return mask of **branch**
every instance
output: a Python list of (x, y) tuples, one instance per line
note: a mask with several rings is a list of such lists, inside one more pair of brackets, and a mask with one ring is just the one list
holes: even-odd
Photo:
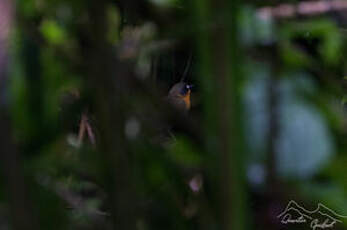
[(319, 1), (307, 1), (301, 2), (297, 4), (289, 4), (285, 3), (277, 6), (271, 7), (263, 7), (257, 10), (257, 15), (261, 18), (265, 19), (274, 18), (280, 19), (291, 18), (298, 16), (314, 16), (331, 12), (339, 12), (347, 10), (347, 1), (341, 0), (330, 0), (332, 1), (324, 0)]

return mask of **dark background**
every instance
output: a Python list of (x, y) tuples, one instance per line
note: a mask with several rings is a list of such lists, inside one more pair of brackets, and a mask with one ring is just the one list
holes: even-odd
[[(278, 216), (292, 200), (311, 212), (321, 203), (335, 212), (319, 209), (327, 215), (347, 215), (346, 74), (347, 7), (345, 1), (280, 1), (166, 0), (134, 0), (128, 1), (94, 0), (0, 0), (0, 178), (0, 229), (193, 229), (310, 229), (309, 223), (298, 224), (282, 223)], [(191, 110), (187, 113), (177, 110), (169, 104), (166, 98), (169, 89), (182, 79), (193, 85)], [(332, 229), (346, 229), (347, 219), (340, 216), (334, 216), (340, 220)], [(316, 213), (312, 214), (322, 222), (327, 218)], [(198, 191), (194, 191), (192, 184), (198, 184)]]

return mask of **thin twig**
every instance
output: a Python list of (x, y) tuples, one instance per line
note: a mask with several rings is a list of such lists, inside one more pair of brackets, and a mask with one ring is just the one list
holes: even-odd
[(266, 18), (264, 19), (273, 18), (291, 18), (297, 16), (312, 16), (326, 13), (336, 11), (347, 11), (347, 1), (341, 0), (322, 0), (320, 1), (307, 1), (301, 2), (297, 4), (291, 4), (285, 3), (277, 6), (271, 7), (263, 7), (257, 10), (257, 15), (261, 18)]
[(95, 145), (96, 141), (95, 140), (95, 136), (90, 124), (89, 123), (87, 115), (84, 112), (81, 117), (79, 132), (78, 139), (78, 145), (79, 147), (82, 143), (84, 138), (85, 132), (87, 132), (88, 138), (92, 145)]
[(185, 80), (186, 80), (187, 75), (190, 68), (191, 63), (192, 59), (192, 55), (193, 56), (191, 52), (186, 66), (184, 72), (180, 81), (183, 82)]
[(86, 124), (85, 119), (85, 114), (82, 114), (82, 115), (79, 128), (78, 141), (78, 146), (80, 146), (81, 145), (83, 140), (86, 127), (85, 124)]

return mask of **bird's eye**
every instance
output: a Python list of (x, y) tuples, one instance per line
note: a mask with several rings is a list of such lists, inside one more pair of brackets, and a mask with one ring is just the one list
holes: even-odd
[(186, 95), (189, 91), (191, 89), (191, 85), (187, 84), (185, 85), (183, 85), (185, 86), (181, 88), (180, 94), (182, 95)]
[(188, 92), (189, 88), (185, 87), (183, 88), (182, 88), (180, 93), (182, 94), (180, 95), (186, 95)]
[(192, 90), (193, 85), (189, 84), (188, 83), (185, 87), (185, 88), (190, 90), (191, 88)]

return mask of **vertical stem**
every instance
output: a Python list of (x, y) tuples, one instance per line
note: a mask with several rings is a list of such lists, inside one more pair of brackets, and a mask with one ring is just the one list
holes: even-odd
[[(268, 91), (267, 89), (268, 94), (269, 116), (269, 131), (267, 147), (267, 155), (268, 153), (267, 161), (267, 177), (266, 179), (268, 192), (270, 196), (274, 195), (276, 187), (277, 182), (276, 175), (276, 157), (275, 146), (278, 135), (278, 113), (277, 115), (278, 107), (278, 96), (276, 91), (277, 85), (277, 80), (275, 74), (276, 74), (274, 70), (272, 74), (268, 84)], [(272, 67), (275, 68), (277, 67)]]
[(6, 179), (6, 187), (8, 194), (10, 203), (10, 207), (14, 229), (23, 230), (39, 229), (37, 222), (33, 214), (33, 208), (28, 195), (28, 189), (25, 182), (25, 176), (21, 164), (21, 160), (17, 148), (14, 143), (10, 116), (8, 108), (6, 93), (8, 92), (7, 72), (8, 70), (8, 39), (9, 33), (12, 23), (12, 2), (9, 0), (0, 0), (0, 93), (0, 125), (1, 129), (0, 136), (0, 144), (1, 148), (0, 161), (2, 164), (2, 170)]
[(245, 208), (244, 169), (243, 135), (241, 117), (241, 102), (240, 91), (241, 78), (240, 69), (242, 56), (239, 43), (237, 37), (237, 14), (239, 5), (238, 1), (215, 0), (206, 1), (196, 0), (194, 5), (195, 17), (195, 23), (199, 23), (198, 38), (198, 51), (200, 60), (200, 73), (204, 90), (206, 137), (207, 148), (212, 158), (218, 157), (209, 174), (214, 174), (217, 179), (219, 193), (216, 194), (219, 207), (220, 224), (222, 229), (244, 229)]
[(126, 84), (129, 67), (115, 59), (111, 52), (112, 50), (107, 43), (106, 36), (107, 33), (105, 25), (107, 25), (105, 16), (106, 14), (107, 1), (101, 0), (97, 1), (89, 0), (89, 14), (91, 18), (88, 30), (90, 29), (89, 38), (91, 42), (90, 48), (87, 52), (86, 63), (88, 67), (88, 87), (93, 96), (93, 105), (95, 109), (96, 120), (98, 121), (100, 133), (100, 137), (97, 144), (98, 154), (100, 154), (101, 168), (105, 186), (109, 199), (109, 205), (113, 217), (114, 229), (127, 230), (135, 229), (134, 210), (133, 204), (135, 199), (132, 187), (130, 155), (126, 146), (126, 141), (124, 135), (124, 125), (125, 121), (124, 106), (124, 95), (126, 92)]
[(276, 164), (276, 143), (278, 139), (279, 127), (278, 106), (279, 104), (278, 99), (279, 97), (277, 89), (278, 87), (278, 77), (280, 73), (279, 67), (282, 65), (276, 60), (279, 60), (276, 47), (274, 50), (270, 51), (271, 57), (276, 61), (272, 61), (271, 70), (271, 74), (270, 78), (268, 82), (267, 91), (269, 115), (269, 122), (268, 120), (269, 128), (269, 133), (267, 139), (267, 156), (266, 173), (267, 171), (266, 179), (267, 195), (270, 201), (276, 201), (280, 195), (279, 187), (276, 172), (277, 171)]

